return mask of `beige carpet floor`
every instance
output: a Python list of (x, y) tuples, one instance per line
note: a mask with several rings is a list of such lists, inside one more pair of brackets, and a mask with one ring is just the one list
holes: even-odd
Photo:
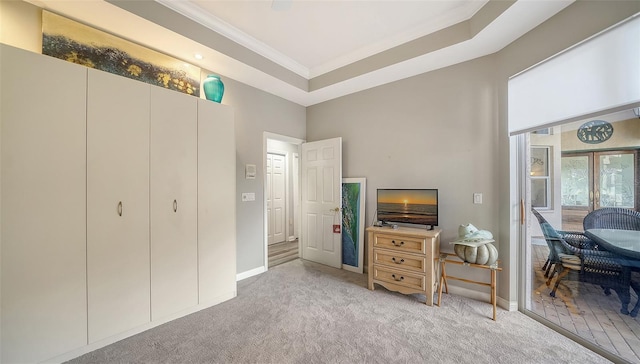
[(297, 259), (274, 268), (263, 274), (243, 280), (238, 285), (238, 297), (226, 302), (155, 328), (74, 359), (72, 363), (453, 363), (607, 363), (607, 360), (518, 312), (508, 312), (499, 308), (497, 322), (491, 321), (491, 305), (451, 294), (443, 296), (442, 307), (424, 306), (424, 296), (416, 295), (405, 296), (377, 286), (375, 292), (366, 289), (366, 276)]

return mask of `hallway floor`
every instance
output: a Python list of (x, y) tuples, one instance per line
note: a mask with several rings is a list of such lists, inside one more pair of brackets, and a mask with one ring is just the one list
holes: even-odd
[(286, 241), (272, 244), (268, 245), (268, 267), (271, 268), (277, 265), (285, 263), (298, 258), (299, 257), (298, 246), (298, 241), (297, 239), (293, 241)]

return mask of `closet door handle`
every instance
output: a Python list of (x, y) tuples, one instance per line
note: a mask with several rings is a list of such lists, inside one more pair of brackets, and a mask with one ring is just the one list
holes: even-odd
[(177, 201), (178, 200), (174, 199), (173, 204), (173, 211), (176, 212), (177, 212)]
[(123, 210), (123, 206), (122, 201), (119, 201), (119, 202), (117, 206), (117, 212), (119, 216), (122, 216)]

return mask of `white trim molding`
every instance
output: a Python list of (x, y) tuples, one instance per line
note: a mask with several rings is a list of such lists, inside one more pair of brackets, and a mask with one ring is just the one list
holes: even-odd
[(267, 270), (264, 266), (260, 266), (260, 267), (252, 269), (251, 270), (239, 273), (236, 276), (236, 281), (240, 281), (251, 277), (257, 275), (261, 274), (267, 271)]

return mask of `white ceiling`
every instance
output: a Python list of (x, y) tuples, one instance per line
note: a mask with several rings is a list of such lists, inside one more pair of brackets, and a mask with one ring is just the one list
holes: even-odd
[(251, 48), (260, 48), (270, 52), (271, 57), (289, 65), (302, 76), (311, 78), (422, 36), (471, 18), (489, 0), (406, 0), (382, 1), (326, 0), (322, 1), (298, 0), (281, 0), (275, 3), (289, 6), (281, 11), (269, 0), (248, 1), (240, 0), (186, 0), (182, 1), (156, 0), (161, 4), (191, 17), (205, 16), (207, 24), (211, 24), (226, 35)]
[[(308, 106), (349, 94), (496, 52), (571, 4), (574, 0), (518, 0), (468, 39), (448, 43), (438, 49), (418, 50), (417, 54), (361, 72), (347, 75), (317, 87), (307, 87), (316, 78), (330, 77), (356, 62), (393, 52), (394, 48), (472, 18), (487, 4), (488, 0), (351, 0), (276, 0), (277, 5), (289, 5), (288, 10), (273, 10), (271, 0), (73, 0), (27, 0), (37, 5), (163, 52), (304, 106)], [(219, 34), (246, 51), (230, 53), (207, 42)], [(185, 16), (191, 24), (177, 21), (175, 16), (159, 16), (167, 8)], [(264, 67), (255, 62), (256, 55), (276, 65), (290, 77), (268, 65)], [(193, 40), (196, 29), (200, 35), (209, 32), (209, 36)], [(305, 87), (291, 81), (291, 77), (300, 79)], [(199, 61), (192, 57), (198, 52), (205, 57)]]

